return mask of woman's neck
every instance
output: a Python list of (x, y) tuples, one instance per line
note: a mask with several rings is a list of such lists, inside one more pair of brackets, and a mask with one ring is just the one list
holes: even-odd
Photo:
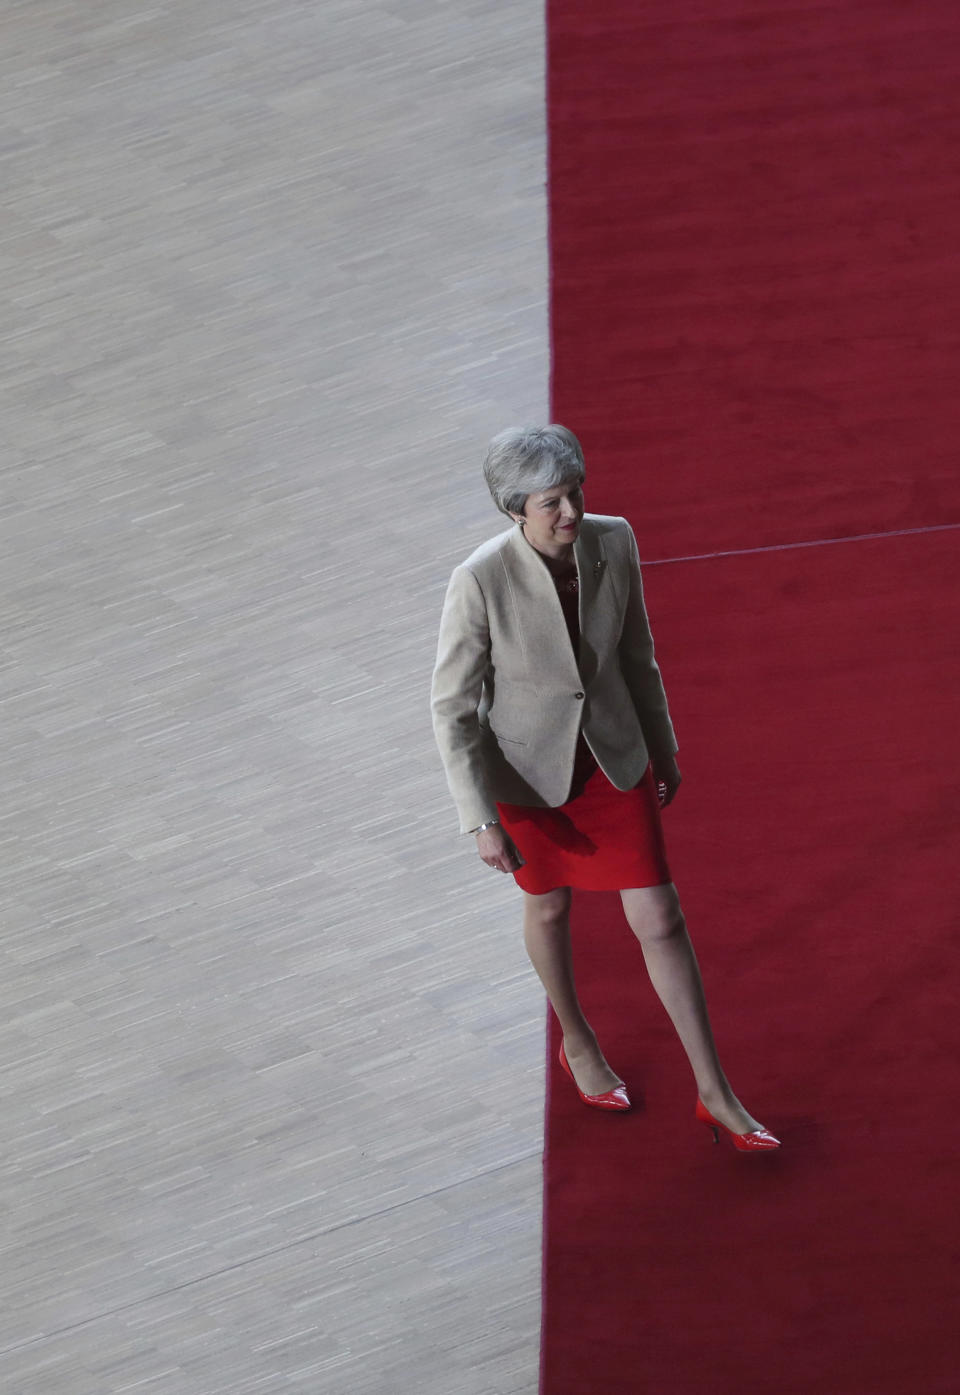
[(529, 546), (548, 562), (559, 564), (573, 564), (575, 559), (574, 548), (573, 544), (559, 544), (548, 547), (539, 547), (525, 539)]
[(564, 556), (559, 557), (535, 549), (548, 570), (555, 576), (564, 576), (576, 570), (574, 550), (571, 546), (566, 551)]

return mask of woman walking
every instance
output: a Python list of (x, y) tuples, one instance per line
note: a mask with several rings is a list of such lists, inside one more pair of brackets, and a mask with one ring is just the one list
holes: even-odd
[(681, 785), (674, 734), (646, 614), (636, 542), (626, 519), (584, 513), (584, 457), (575, 435), (561, 425), (504, 431), (492, 440), (483, 468), (497, 507), (513, 520), (513, 526), (477, 549), (452, 575), (444, 604), (432, 696), (434, 730), (463, 831), (475, 835), (479, 856), (490, 868), (513, 874), (524, 895), (523, 927), (526, 947), (564, 1033), (559, 1058), (585, 1104), (610, 1111), (631, 1108), (625, 1085), (607, 1062), (576, 995), (568, 920), (572, 889), (619, 890), (627, 922), (641, 944), (648, 973), (686, 1051), (698, 1090), (696, 1117), (743, 1151), (768, 1151), (781, 1145), (737, 1100), (719, 1063), (696, 959), (666, 859), (659, 815)]

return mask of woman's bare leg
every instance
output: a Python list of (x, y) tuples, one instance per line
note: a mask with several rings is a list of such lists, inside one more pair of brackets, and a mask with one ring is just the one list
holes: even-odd
[(714, 1117), (738, 1134), (763, 1127), (743, 1107), (733, 1093), (720, 1064), (710, 1022), (700, 973), (675, 886), (671, 885), (621, 891), (621, 896), (626, 917), (641, 945), (650, 979), (677, 1032), (691, 1065), (701, 1100)]
[(523, 926), (526, 950), (560, 1022), (568, 1062), (581, 1089), (588, 1094), (602, 1094), (622, 1083), (604, 1059), (593, 1031), (583, 1012), (576, 990), (573, 967), (569, 920), (571, 893), (569, 888), (560, 888), (542, 895), (524, 894)]

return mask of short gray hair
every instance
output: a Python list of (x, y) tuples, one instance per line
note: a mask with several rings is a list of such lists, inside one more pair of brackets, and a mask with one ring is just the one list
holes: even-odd
[(585, 475), (584, 456), (579, 442), (571, 431), (558, 423), (541, 427), (512, 427), (500, 432), (491, 440), (483, 467), (485, 479), (496, 506), (506, 514), (523, 514), (527, 496), (569, 482), (583, 482)]

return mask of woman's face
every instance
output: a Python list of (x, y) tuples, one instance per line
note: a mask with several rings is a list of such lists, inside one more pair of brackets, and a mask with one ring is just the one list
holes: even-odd
[[(525, 538), (533, 547), (549, 556), (560, 557), (565, 555), (577, 538), (584, 511), (584, 505), (582, 485), (574, 480), (528, 496), (523, 517)], [(512, 515), (519, 520), (520, 515)]]

